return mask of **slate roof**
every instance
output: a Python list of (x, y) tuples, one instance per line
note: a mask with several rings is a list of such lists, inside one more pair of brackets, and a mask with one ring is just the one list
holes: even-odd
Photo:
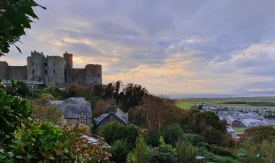
[(101, 115), (101, 116), (97, 118), (97, 123), (95, 124), (98, 124), (106, 118), (112, 115), (113, 115), (120, 119), (123, 123), (128, 124), (128, 120), (124, 117), (119, 116), (116, 114), (112, 112), (110, 113)]
[(266, 119), (263, 121), (265, 121), (267, 125), (275, 125), (275, 119)]
[(49, 101), (50, 104), (55, 105), (59, 105), (63, 103), (65, 101), (63, 100), (53, 100)]
[(79, 103), (81, 104), (61, 104), (58, 108), (64, 112), (64, 117), (65, 119), (74, 118), (78, 119), (79, 117), (79, 113), (82, 111), (86, 113), (87, 114), (87, 118), (92, 118), (92, 115), (91, 108), (88, 104), (84, 103)]
[(123, 123), (128, 124), (128, 116), (127, 112), (126, 114), (118, 108), (116, 108), (116, 113), (112, 112), (108, 113), (109, 114), (104, 114), (97, 118), (97, 124), (98, 124), (106, 118), (112, 114), (121, 120)]
[(78, 103), (86, 103), (86, 101), (84, 97), (72, 97), (68, 98)]
[(238, 120), (241, 119), (254, 119), (261, 120), (266, 119), (262, 116), (257, 116), (249, 115), (245, 115), (243, 116), (230, 116), (233, 118)]

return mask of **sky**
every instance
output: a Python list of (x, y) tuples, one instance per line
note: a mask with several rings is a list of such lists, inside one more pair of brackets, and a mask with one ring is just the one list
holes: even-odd
[(150, 93), (159, 95), (204, 94), (267, 95), (275, 95), (275, 36), (275, 0), (157, 0), (83, 0), (79, 1), (71, 0), (38, 0), (39, 4), (47, 8), (47, 11), (37, 6), (34, 10), (39, 19), (34, 21), (31, 30), (26, 30), (26, 35), (21, 37), (23, 44), (17, 43), (23, 53), (21, 54), (12, 46), (10, 53), (0, 59), (6, 61), (12, 66), (21, 65), (26, 65), (26, 58), (34, 50), (49, 55), (61, 56), (66, 52), (74, 54), (74, 68), (84, 68), (86, 64), (101, 64), (103, 68), (103, 84), (120, 80), (125, 84), (130, 83), (139, 84), (147, 88)]

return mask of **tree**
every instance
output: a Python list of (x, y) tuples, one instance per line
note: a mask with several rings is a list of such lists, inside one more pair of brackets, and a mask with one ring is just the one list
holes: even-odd
[(103, 97), (104, 93), (104, 90), (102, 85), (100, 84), (95, 85), (93, 87), (93, 91), (94, 95), (99, 97)]
[(166, 127), (163, 132), (163, 135), (165, 142), (174, 146), (175, 146), (176, 142), (180, 140), (184, 137), (184, 133), (180, 126), (181, 125), (175, 124), (174, 123), (173, 125)]
[(175, 104), (174, 100), (169, 99), (169, 98), (153, 96), (154, 95), (148, 95), (144, 100), (144, 104), (140, 106), (135, 107), (135, 108), (131, 113), (131, 119), (133, 123), (138, 116), (138, 121), (143, 120), (140, 116), (141, 114), (146, 121), (148, 130), (151, 131), (159, 131), (164, 127), (175, 123), (179, 123), (180, 122), (182, 118), (181, 117), (182, 113), (185, 112), (185, 111), (175, 106)]
[(62, 99), (63, 94), (61, 90), (57, 87), (49, 87), (51, 88), (46, 88), (45, 91), (46, 92), (50, 94), (56, 98)]
[(26, 34), (24, 30), (27, 28), (31, 29), (30, 23), (33, 21), (30, 19), (38, 19), (32, 8), (38, 6), (42, 7), (42, 8), (46, 9), (46, 8), (39, 5), (33, 0), (4, 0), (0, 1), (0, 23), (1, 21), (0, 30), (0, 56), (4, 55), (4, 54), (9, 52), (10, 45), (14, 45), (21, 53), (21, 50), (14, 44), (19, 41), (21, 36)]
[(142, 137), (138, 137), (135, 144), (135, 148), (133, 148), (133, 150), (128, 154), (127, 159), (127, 163), (149, 163), (151, 159), (149, 155), (148, 156), (149, 148), (146, 144), (143, 138)]
[(111, 161), (113, 161), (117, 163), (125, 163), (126, 161), (127, 156), (131, 149), (131, 145), (129, 145), (126, 141), (120, 140), (115, 141), (112, 145), (111, 150), (112, 151), (110, 151), (112, 155)]
[(51, 105), (47, 100), (43, 99), (35, 99), (37, 100), (33, 100), (29, 101), (30, 103), (35, 109), (31, 117), (37, 121), (40, 122), (49, 122), (56, 125), (57, 124), (60, 122), (62, 122), (62, 118), (63, 112), (55, 106)]
[(16, 84), (17, 92), (20, 96), (25, 97), (27, 97), (30, 91), (29, 87), (25, 82), (21, 81), (17, 81)]
[(134, 126), (130, 125), (125, 126), (117, 123), (110, 123), (101, 128), (100, 132), (100, 136), (104, 137), (105, 141), (109, 144), (113, 144), (116, 140), (124, 140), (132, 146), (130, 147), (133, 147), (135, 142), (138, 135), (138, 131)]
[(97, 101), (94, 109), (93, 110), (93, 116), (96, 117), (97, 117), (103, 114), (107, 113), (108, 109), (107, 111), (107, 108), (110, 104), (114, 104), (115, 102), (115, 100), (113, 99), (108, 99), (104, 100), (101, 100)]
[(256, 143), (260, 143), (264, 140), (270, 141), (270, 142), (274, 141), (275, 137), (275, 129), (271, 126), (259, 126), (257, 127), (253, 127), (249, 128), (244, 131), (243, 140), (251, 140), (251, 141)]
[(152, 150), (148, 153), (152, 153), (149, 155), (152, 155), (152, 159), (151, 162), (156, 163), (177, 163), (178, 160), (176, 150), (170, 145), (165, 143), (162, 136), (161, 138), (160, 136), (160, 146), (150, 149)]
[(189, 143), (185, 141), (178, 141), (176, 144), (176, 150), (178, 161), (178, 162), (183, 163), (189, 163), (197, 161), (195, 160), (197, 153), (194, 147)]

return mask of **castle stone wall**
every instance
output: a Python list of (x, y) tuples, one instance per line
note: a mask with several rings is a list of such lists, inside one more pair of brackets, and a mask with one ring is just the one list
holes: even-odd
[(64, 70), (67, 72), (67, 83), (75, 84), (80, 85), (81, 85), (85, 86), (86, 84), (86, 73), (85, 69), (68, 69)]
[(66, 62), (65, 67), (65, 68), (70, 69), (74, 68), (73, 67), (73, 54), (70, 54), (66, 52), (66, 53), (63, 54), (64, 60), (65, 58), (65, 64)]
[(86, 76), (86, 85), (88, 85), (101, 84), (102, 82), (102, 66), (100, 65), (89, 64), (85, 66)]
[(39, 53), (35, 51), (33, 52), (31, 52), (31, 56), (29, 57), (27, 57), (27, 68), (28, 80), (32, 80), (39, 81), (43, 80), (44, 76), (44, 65), (47, 65), (47, 63), (45, 63), (45, 55), (44, 57), (43, 53)]
[(8, 68), (9, 66), (7, 62), (3, 61), (4, 62), (0, 61), (0, 79), (4, 80), (8, 80), (9, 79), (8, 74)]
[[(47, 66), (45, 66), (45, 70), (47, 70), (47, 74), (45, 74), (45, 77), (48, 77), (48, 81), (50, 80), (54, 80), (56, 84), (57, 83), (60, 84), (65, 82), (65, 73), (64, 75), (65, 67), (65, 61), (63, 57), (57, 56), (47, 56)], [(46, 85), (48, 84), (52, 85), (54, 83), (50, 82), (49, 83), (45, 83)]]
[(9, 78), (9, 79), (20, 80), (26, 80), (28, 79), (27, 74), (27, 66), (9, 66), (8, 70)]
[(102, 84), (102, 66), (100, 65), (90, 64), (86, 65), (84, 69), (73, 69), (73, 54), (65, 53), (64, 52), (63, 57), (59, 56), (49, 56), (45, 57), (42, 52), (40, 53), (35, 51), (31, 52), (31, 56), (27, 57), (27, 66), (9, 66), (7, 62), (0, 62), (0, 79), (9, 80), (9, 79), (20, 80), (38, 81), (43, 84), (47, 86), (65, 86), (65, 87), (70, 85), (75, 84), (86, 86), (90, 86), (96, 84)]

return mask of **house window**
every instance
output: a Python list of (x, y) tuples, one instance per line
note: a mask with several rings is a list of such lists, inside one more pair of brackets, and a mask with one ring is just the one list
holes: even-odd
[(44, 63), (44, 66), (47, 66), (47, 63)]
[(45, 74), (47, 74), (47, 70), (45, 68)]
[(80, 125), (81, 124), (85, 125), (87, 123), (84, 121), (80, 121)]
[(79, 114), (79, 119), (86, 119), (86, 114), (82, 112), (82, 113)]
[(32, 73), (34, 73), (34, 70), (32, 70)]

